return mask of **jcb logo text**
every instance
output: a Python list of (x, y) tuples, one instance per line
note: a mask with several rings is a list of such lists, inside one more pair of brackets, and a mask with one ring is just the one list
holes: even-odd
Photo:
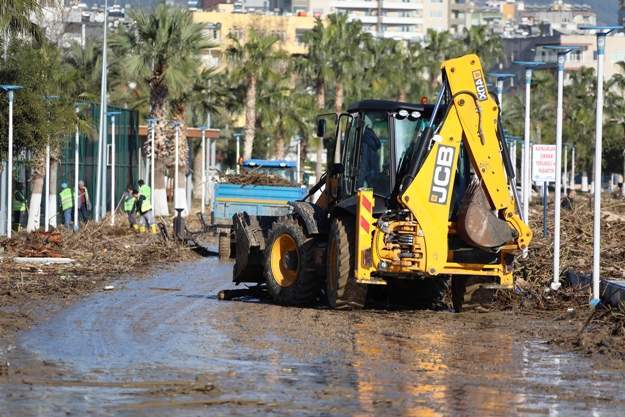
[(455, 148), (453, 147), (440, 145), (438, 148), (434, 172), (430, 195), (430, 202), (440, 204), (446, 204), (448, 200), (450, 183), (452, 178), (452, 167), (454, 162)]
[(482, 76), (482, 72), (478, 70), (479, 71), (473, 71), (474, 82), (476, 87), (477, 95), (479, 101), (484, 101), (488, 99), (487, 91), (486, 86), (484, 80)]

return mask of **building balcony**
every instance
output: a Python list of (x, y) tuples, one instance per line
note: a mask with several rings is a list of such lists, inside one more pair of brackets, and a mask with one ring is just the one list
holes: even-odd
[(414, 3), (394, 2), (386, 1), (382, 3), (382, 8), (386, 10), (423, 10), (423, 3)]
[(330, 4), (330, 8), (351, 10), (358, 9), (377, 9), (378, 5), (378, 1), (331, 1)]
[(349, 14), (348, 17), (348, 21), (360, 20), (363, 24), (377, 24), (378, 22), (378, 16), (362, 16), (354, 14)]
[(382, 24), (391, 25), (408, 25), (423, 24), (423, 17), (396, 17), (382, 16)]

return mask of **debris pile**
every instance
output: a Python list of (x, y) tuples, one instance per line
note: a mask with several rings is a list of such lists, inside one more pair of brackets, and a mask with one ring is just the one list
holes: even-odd
[[(83, 281), (108, 280), (117, 278), (120, 274), (140, 270), (145, 266), (153, 266), (159, 262), (191, 259), (196, 256), (188, 247), (164, 241), (159, 234), (139, 233), (127, 226), (120, 215), (118, 226), (111, 227), (106, 220), (99, 223), (90, 222), (76, 232), (62, 228), (56, 229), (49, 233), (14, 234), (12, 238), (0, 242), (0, 251), (4, 252), (0, 260), (0, 267), (4, 271), (0, 276), (0, 293), (9, 291), (48, 292), (52, 288), (59, 286), (65, 287), (71, 281)], [(35, 262), (37, 258), (52, 258), (49, 263)], [(65, 263), (55, 263), (62, 258), (73, 262)], [(15, 257), (28, 258), (17, 261)]]
[(250, 172), (252, 173), (242, 173), (231, 175), (226, 175), (221, 177), (221, 183), (243, 185), (266, 186), (291, 187), (299, 187), (299, 185), (291, 183), (286, 179), (279, 176)]

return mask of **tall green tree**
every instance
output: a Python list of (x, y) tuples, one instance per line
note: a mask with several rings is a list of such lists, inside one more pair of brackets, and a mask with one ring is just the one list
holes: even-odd
[(255, 135), (256, 119), (257, 83), (261, 80), (267, 80), (273, 82), (278, 79), (279, 75), (276, 71), (278, 65), (288, 57), (285, 51), (278, 48), (279, 37), (275, 36), (263, 36), (253, 28), (249, 30), (247, 39), (241, 39), (229, 33), (228, 40), (233, 43), (226, 51), (226, 56), (231, 62), (233, 67), (231, 74), (236, 84), (242, 84), (246, 86), (245, 103), (245, 123), (243, 159), (251, 159)]
[[(180, 5), (174, 6), (159, 1), (152, 12), (141, 8), (133, 8), (129, 13), (135, 23), (127, 28), (111, 35), (109, 45), (113, 48), (120, 48), (119, 54), (125, 57), (119, 62), (125, 73), (150, 84), (150, 101), (151, 109), (149, 117), (157, 119), (155, 133), (155, 182), (153, 186), (155, 215), (169, 215), (164, 179), (165, 170), (168, 164), (171, 166), (172, 159), (170, 142), (173, 136), (167, 136), (170, 91), (181, 91), (201, 65), (200, 52), (212, 45), (203, 35), (204, 24), (194, 23), (192, 15), (187, 9)], [(186, 173), (186, 165), (179, 165), (179, 170)], [(178, 142), (187, 142), (185, 137)]]
[(41, 6), (38, 0), (0, 0), (0, 35), (4, 39), (5, 51), (7, 51), (8, 43), (11, 35), (27, 35), (33, 37), (37, 42), (41, 42), (44, 36), (42, 29), (31, 20), (31, 16), (36, 15), (41, 16)]

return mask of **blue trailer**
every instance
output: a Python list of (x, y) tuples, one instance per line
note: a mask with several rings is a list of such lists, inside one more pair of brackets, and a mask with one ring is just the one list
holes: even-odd
[[(245, 212), (249, 215), (278, 217), (286, 215), (292, 211), (287, 202), (300, 200), (306, 195), (307, 189), (299, 187), (291, 187), (247, 185), (216, 183), (214, 191), (213, 217), (212, 222), (219, 230), (219, 252), (220, 258), (227, 258), (234, 252), (236, 243), (234, 235), (231, 233), (232, 225), (233, 214)], [(296, 163), (287, 161), (246, 160), (241, 168), (243, 171), (255, 169), (255, 172), (265, 173), (282, 177), (296, 184)]]

